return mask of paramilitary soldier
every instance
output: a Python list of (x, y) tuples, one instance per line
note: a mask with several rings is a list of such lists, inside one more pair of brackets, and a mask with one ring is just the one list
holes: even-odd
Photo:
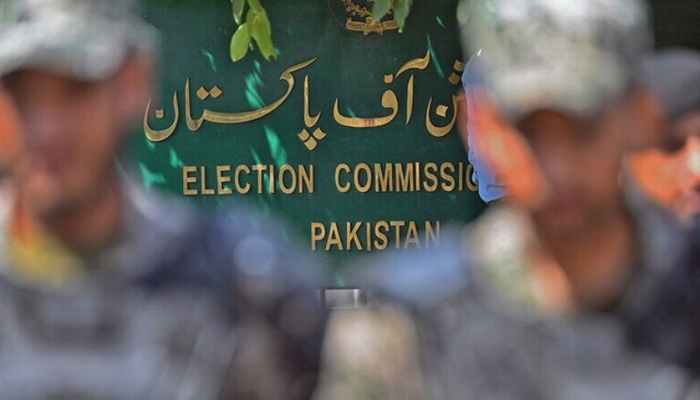
[[(637, 190), (620, 182), (624, 152), (650, 143), (656, 133), (648, 111), (653, 98), (636, 82), (637, 70), (649, 44), (646, 7), (637, 0), (600, 0), (569, 2), (554, 0), (473, 0), (461, 5), (459, 16), (468, 55), (483, 48), (477, 62), (484, 79), (484, 86), (468, 88), (470, 118), (487, 159), (496, 172), (507, 171), (514, 160), (538, 175), (526, 177), (535, 187), (512, 191), (506, 203), (490, 209), (474, 224), (449, 234), (443, 231), (441, 249), (380, 260), (374, 286), (390, 301), (373, 309), (337, 315), (332, 325), (353, 328), (371, 339), (371, 349), (343, 352), (354, 360), (336, 358), (323, 386), (329, 398), (351, 398), (358, 390), (393, 398), (474, 399), (486, 400), (525, 399), (684, 399), (693, 397), (694, 375), (665, 359), (652, 346), (638, 348), (631, 339), (630, 323), (647, 312), (657, 284), (688, 251), (688, 234), (669, 213), (643, 198)], [(393, 338), (404, 338), (404, 351), (394, 351)], [(387, 362), (387, 350), (400, 355)], [(378, 370), (374, 374), (363, 373), (367, 366)]]
[(157, 56), (157, 33), (141, 19), (132, 0), (9, 0), (0, 5), (0, 71), (2, 83), (14, 103), (21, 126), (19, 152), (8, 167), (10, 181), (0, 201), (0, 398), (9, 400), (32, 399), (307, 399), (315, 386), (324, 321), (307, 262), (275, 235), (277, 226), (255, 220), (254, 214), (240, 208), (209, 219), (172, 200), (143, 190), (119, 173), (115, 159), (127, 140), (132, 121), (142, 113), (151, 88)]

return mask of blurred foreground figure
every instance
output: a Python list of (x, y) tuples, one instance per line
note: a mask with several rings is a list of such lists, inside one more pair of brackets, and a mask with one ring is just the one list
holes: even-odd
[[(347, 337), (346, 344), (359, 346), (359, 358), (336, 360), (328, 379), (328, 398), (351, 399), (359, 391), (385, 398), (475, 399), (486, 400), (686, 399), (699, 397), (693, 375), (663, 358), (651, 345), (643, 349), (633, 345), (630, 321), (648, 313), (658, 283), (687, 252), (687, 234), (674, 217), (620, 182), (624, 152), (648, 143), (656, 133), (649, 111), (654, 99), (634, 81), (642, 57), (649, 47), (645, 6), (634, 0), (601, 0), (578, 2), (555, 0), (476, 0), (465, 3), (459, 11), (467, 53), (484, 48), (478, 61), (485, 80), (484, 91), (469, 94), (473, 132), (494, 172), (501, 175), (510, 192), (505, 205), (491, 208), (466, 230), (443, 231), (440, 250), (396, 255), (374, 266), (377, 292), (387, 301), (372, 309), (337, 315), (332, 327), (344, 323), (351, 330), (364, 332), (365, 342)], [(370, 353), (378, 372), (361, 374), (358, 361)], [(407, 350), (394, 351), (395, 342), (381, 342), (382, 336), (406, 338)], [(404, 371), (403, 386), (384, 376), (391, 371)], [(517, 169), (534, 172), (532, 176), (517, 176)], [(383, 357), (383, 353), (404, 355), (400, 358)]]
[(678, 48), (664, 50), (650, 58), (645, 66), (644, 77), (645, 83), (659, 100), (663, 115), (662, 120), (663, 131), (658, 145), (659, 149), (646, 150), (631, 157), (630, 164), (633, 176), (642, 188), (648, 192), (654, 199), (673, 210), (675, 214), (685, 222), (690, 223), (700, 215), (700, 52)]
[(9, 165), (13, 191), (0, 197), (0, 400), (102, 399), (308, 399), (316, 381), (323, 317), (302, 259), (272, 234), (276, 228), (255, 220), (251, 213), (240, 209), (210, 220), (171, 200), (144, 192), (118, 174), (115, 158), (124, 146), (133, 120), (141, 115), (150, 92), (157, 51), (157, 33), (142, 21), (131, 0), (14, 0), (4, 3), (0, 29), (0, 72), (3, 84), (16, 106), (22, 127), (19, 153)]
[(661, 117), (662, 133), (657, 144), (662, 150), (652, 149), (632, 155), (630, 165), (633, 176), (654, 199), (670, 209), (693, 230), (693, 251), (687, 256), (685, 261), (659, 284), (659, 289), (649, 311), (635, 320), (634, 340), (644, 346), (652, 346), (663, 356), (692, 370), (696, 375), (700, 375), (700, 222), (700, 109), (700, 53), (688, 49), (674, 48), (661, 51), (649, 59), (645, 66), (644, 78), (658, 99), (662, 113)]

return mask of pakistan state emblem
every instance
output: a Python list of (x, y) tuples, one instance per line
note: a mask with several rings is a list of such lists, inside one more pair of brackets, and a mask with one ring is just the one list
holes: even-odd
[(361, 33), (366, 36), (371, 35), (382, 35), (386, 32), (394, 30), (398, 30), (399, 27), (394, 18), (393, 10), (390, 9), (386, 16), (379, 21), (375, 20), (372, 15), (372, 7), (375, 0), (328, 0), (329, 7), (335, 18), (346, 30)]

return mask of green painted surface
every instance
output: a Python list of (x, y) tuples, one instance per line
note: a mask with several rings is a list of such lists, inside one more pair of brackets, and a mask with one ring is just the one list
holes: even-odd
[[(164, 129), (173, 123), (173, 93), (178, 92), (179, 116), (176, 128), (168, 138), (156, 143), (149, 141), (141, 129), (130, 147), (130, 156), (135, 159), (146, 185), (165, 189), (183, 197), (183, 166), (205, 166), (207, 173), (206, 188), (216, 188), (216, 165), (230, 165), (234, 171), (238, 165), (275, 165), (277, 171), (283, 164), (315, 166), (315, 193), (283, 195), (277, 186), (275, 192), (187, 197), (189, 201), (207, 207), (225, 207), (229, 201), (249, 201), (264, 211), (273, 210), (285, 217), (310, 248), (311, 222), (337, 222), (344, 232), (346, 222), (415, 221), (422, 227), (425, 221), (468, 221), (482, 211), (483, 205), (476, 194), (465, 187), (463, 191), (385, 193), (376, 191), (339, 193), (334, 182), (337, 164), (421, 163), (421, 170), (428, 163), (466, 163), (467, 159), (456, 128), (442, 138), (432, 137), (425, 125), (427, 111), (435, 125), (447, 126), (453, 117), (452, 96), (460, 87), (449, 82), (455, 61), (461, 59), (455, 23), (456, 0), (416, 1), (403, 33), (395, 31), (367, 35), (346, 30), (343, 0), (266, 0), (264, 4), (273, 27), (273, 40), (280, 53), (277, 60), (266, 62), (256, 47), (240, 62), (234, 64), (229, 57), (230, 37), (236, 28), (228, 0), (149, 0), (145, 17), (163, 32), (161, 91), (147, 117), (153, 130)], [(187, 78), (191, 83), (191, 114), (196, 120), (206, 110), (235, 114), (268, 106), (284, 96), (290, 86), (279, 77), (289, 67), (316, 58), (316, 62), (293, 74), (296, 83), (288, 97), (281, 106), (263, 118), (239, 124), (222, 124), (204, 121), (200, 129), (191, 131), (186, 124), (185, 85)], [(392, 110), (382, 107), (382, 96), (390, 89), (398, 99), (399, 109), (393, 121), (382, 127), (360, 129), (343, 126), (334, 119), (334, 102), (338, 99), (340, 112), (347, 117), (379, 117), (391, 114)], [(329, 262), (328, 285), (347, 284), (341, 265), (353, 257), (378, 253), (362, 251), (325, 250), (326, 242), (319, 242), (319, 253)], [(431, 62), (424, 70), (411, 70), (397, 77), (388, 85), (384, 75), (396, 74), (407, 61), (425, 57), (429, 51)], [(311, 127), (304, 126), (304, 80), (307, 75), (309, 79), (310, 117), (322, 113), (317, 123)], [(310, 134), (320, 127), (326, 135), (311, 152), (298, 135), (306, 128)], [(415, 82), (414, 106), (411, 120), (407, 124), (408, 82), (412, 74)], [(201, 100), (196, 93), (201, 86), (211, 92), (215, 85), (224, 92), (218, 97)], [(439, 104), (448, 106), (445, 118), (436, 114)], [(252, 174), (245, 181), (255, 186), (258, 177)], [(156, 109), (163, 109), (163, 119), (156, 118)], [(234, 188), (233, 182), (227, 182), (224, 188)], [(263, 187), (270, 187), (267, 177)], [(434, 106), (428, 111), (430, 98)], [(202, 189), (198, 183), (191, 188)]]

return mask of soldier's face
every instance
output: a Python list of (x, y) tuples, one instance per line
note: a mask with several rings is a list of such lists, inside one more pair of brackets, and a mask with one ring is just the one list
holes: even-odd
[(114, 157), (122, 141), (121, 134), (126, 122), (118, 108), (123, 96), (119, 74), (100, 82), (84, 82), (73, 78), (38, 70), (21, 70), (2, 79), (16, 105), (23, 128), (24, 149), (14, 171), (15, 182), (25, 202), (35, 214), (50, 216), (54, 213), (68, 212), (73, 208), (84, 207), (108, 185), (114, 181)]
[(542, 232), (549, 235), (564, 236), (573, 235), (596, 224), (620, 207), (621, 197), (620, 173), (625, 142), (623, 132), (630, 129), (627, 113), (622, 110), (615, 109), (608, 112), (594, 121), (586, 121), (554, 111), (542, 110), (532, 113), (519, 123), (517, 127), (529, 144), (549, 189), (543, 202), (539, 204), (533, 212), (535, 223)]

